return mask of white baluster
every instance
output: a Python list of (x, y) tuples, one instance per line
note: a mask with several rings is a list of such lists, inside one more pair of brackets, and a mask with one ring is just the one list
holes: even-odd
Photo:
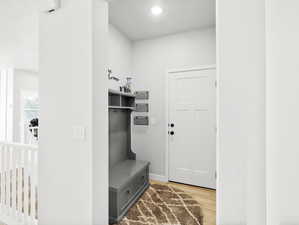
[(22, 168), (24, 167), (22, 155), (22, 149), (18, 149), (17, 158), (18, 158), (18, 162), (17, 167), (18, 165), (18, 191), (17, 195), (18, 203), (18, 212), (19, 222), (22, 222), (23, 220), (23, 202), (22, 198), (23, 194), (23, 170)]
[(29, 184), (28, 167), (29, 163), (28, 154), (29, 153), (26, 149), (26, 151), (24, 151), (24, 221), (26, 225), (28, 224), (29, 220)]
[(13, 215), (12, 214), (12, 148), (10, 145), (8, 148), (8, 160), (9, 158), (8, 165), (8, 196), (9, 196), (8, 200), (9, 216)]
[(0, 177), (0, 215), (3, 214), (5, 207), (5, 190), (4, 192), (5, 186), (4, 187), (5, 183), (4, 181), (5, 179), (4, 170), (5, 172), (4, 163), (5, 159), (4, 154), (4, 146), (2, 145), (0, 145)]
[(6, 207), (5, 211), (7, 216), (9, 216), (9, 146), (5, 146), (5, 209)]
[(35, 220), (36, 214), (36, 195), (36, 173), (35, 160), (36, 152), (32, 150), (31, 153), (31, 160), (30, 164), (31, 168), (31, 218), (32, 224), (35, 224), (36, 218)]
[(30, 197), (29, 199), (29, 203), (30, 219), (30, 224), (33, 224), (34, 219), (33, 212), (33, 205), (34, 203), (32, 202), (33, 196), (33, 188), (32, 190), (33, 182), (33, 170), (32, 165), (33, 155), (31, 150), (29, 150), (28, 153), (29, 159), (28, 170), (29, 186), (29, 194), (30, 192), (29, 197)]
[(39, 151), (35, 150), (35, 165), (34, 163), (35, 167), (35, 196), (36, 202), (35, 206), (36, 212), (35, 210), (36, 214), (35, 212), (36, 225), (38, 224), (38, 211), (39, 213), (38, 208), (38, 161), (39, 163), (38, 158), (38, 152)]
[(11, 150), (11, 159), (12, 161), (11, 166), (12, 170), (11, 175), (11, 181), (12, 179), (11, 186), (12, 190), (11, 191), (11, 206), (12, 214), (11, 212), (12, 217), (16, 218), (16, 164), (15, 151), (16, 151), (15, 147), (12, 147)]
[(8, 195), (7, 204), (7, 210), (8, 208), (7, 213), (9, 217), (11, 213), (11, 153), (10, 155), (11, 151), (10, 146), (8, 146), (7, 149), (7, 164), (8, 162), (7, 167), (7, 197)]

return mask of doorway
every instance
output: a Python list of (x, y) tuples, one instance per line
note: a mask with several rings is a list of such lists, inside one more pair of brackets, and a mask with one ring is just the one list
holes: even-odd
[[(158, 193), (158, 198), (163, 199), (163, 203), (173, 208), (173, 198), (179, 204), (181, 196), (193, 200), (197, 207), (194, 211), (195, 215), (184, 215), (184, 206), (180, 206), (178, 211), (174, 212), (177, 220), (167, 221), (172, 216), (168, 216), (156, 224), (200, 224), (215, 225), (216, 217), (216, 113), (216, 90), (215, 86), (216, 76), (216, 52), (215, 1), (189, 1), (188, 4), (180, 0), (167, 0), (162, 2), (150, 1), (124, 0), (124, 1), (109, 1), (109, 37), (108, 56), (109, 85), (110, 93), (135, 97), (135, 107), (131, 107), (130, 133), (129, 147), (136, 157), (136, 162), (144, 161), (149, 163), (148, 173), (144, 176), (149, 178), (149, 187), (141, 197), (131, 204), (139, 185), (133, 185), (129, 191), (125, 188), (123, 193), (129, 193), (125, 201), (126, 206), (120, 217), (114, 216), (115, 209), (110, 209), (110, 214), (116, 218), (116, 222), (126, 221), (133, 224), (137, 221), (141, 222), (141, 218), (132, 216), (142, 202), (148, 203), (145, 198), (151, 196), (156, 199), (152, 194)], [(169, 213), (155, 205), (153, 211), (157, 213), (153, 217)], [(166, 71), (170, 68), (186, 68), (183, 70), (169, 71), (165, 80)], [(180, 105), (178, 111), (174, 110), (169, 113), (168, 108), (176, 108), (176, 103)], [(173, 194), (172, 200), (168, 198), (162, 190)], [(121, 142), (110, 143), (109, 152), (113, 152), (113, 145)], [(114, 173), (110, 172), (110, 181), (115, 179)], [(144, 217), (142, 220), (151, 221), (151, 217)], [(116, 164), (112, 171), (119, 170)], [(211, 205), (203, 205), (208, 201)], [(213, 65), (198, 67), (198, 65)], [(146, 210), (140, 210), (146, 215)]]
[(214, 189), (216, 189), (216, 66), (205, 66), (193, 69), (171, 71), (167, 73), (168, 94), (167, 92), (168, 118), (168, 180), (176, 182)]

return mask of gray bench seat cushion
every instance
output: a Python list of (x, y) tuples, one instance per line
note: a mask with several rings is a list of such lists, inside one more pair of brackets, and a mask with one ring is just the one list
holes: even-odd
[(139, 172), (144, 170), (149, 166), (149, 162), (137, 160), (126, 160), (111, 168), (109, 174), (109, 187), (115, 191), (119, 190), (128, 185), (128, 184)]

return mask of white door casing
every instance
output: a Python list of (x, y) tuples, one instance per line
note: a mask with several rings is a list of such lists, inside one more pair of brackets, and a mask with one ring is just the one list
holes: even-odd
[(216, 187), (216, 71), (215, 67), (208, 67), (204, 68), (189, 70), (168, 72), (168, 127), (169, 133), (168, 137), (169, 158), (168, 160), (169, 180), (182, 183), (215, 189)]

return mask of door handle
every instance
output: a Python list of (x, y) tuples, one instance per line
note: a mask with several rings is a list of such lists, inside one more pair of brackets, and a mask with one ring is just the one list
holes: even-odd
[(174, 127), (174, 123), (170, 123), (172, 124), (168, 124), (168, 126), (173, 128)]

